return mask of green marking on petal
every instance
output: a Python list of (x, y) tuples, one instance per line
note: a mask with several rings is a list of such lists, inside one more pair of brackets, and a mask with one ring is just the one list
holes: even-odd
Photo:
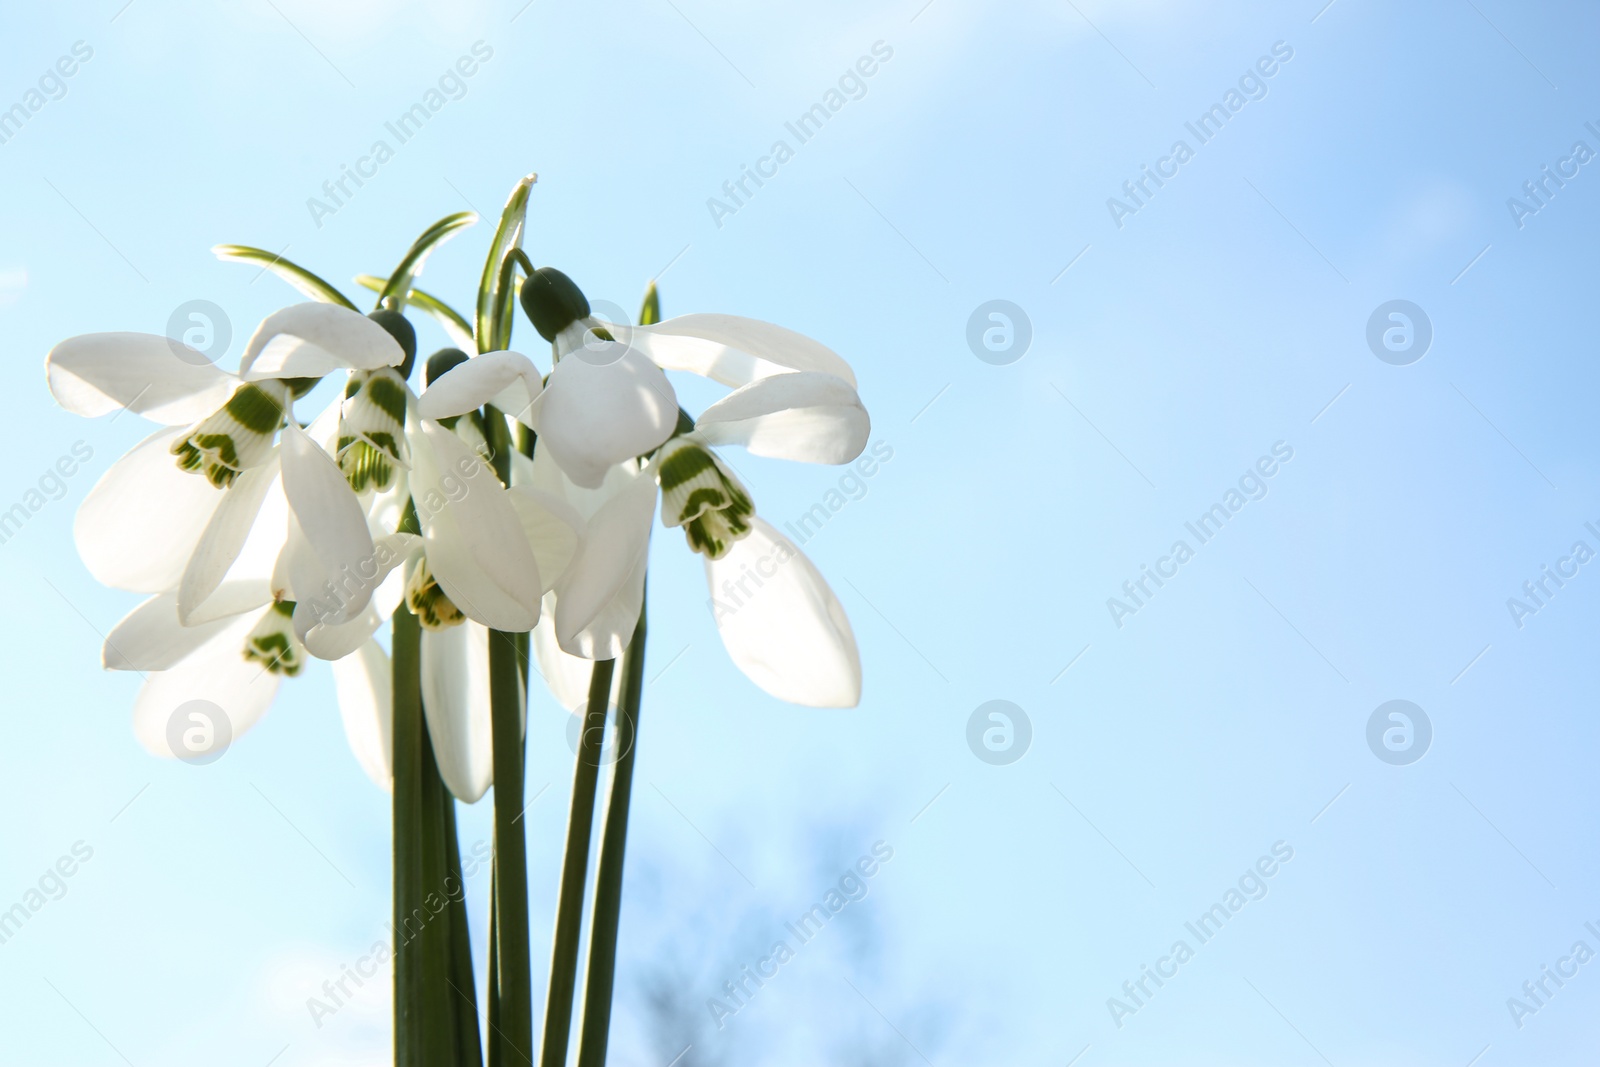
[(419, 558), (408, 577), (405, 589), (406, 603), (425, 629), (440, 630), (465, 622), (465, 616), (440, 587), (424, 557)]
[(304, 668), (303, 649), (294, 633), (291, 620), (295, 607), (294, 601), (277, 601), (264, 614), (247, 638), (243, 656), (248, 661), (260, 664), (267, 672), (292, 677), (297, 676)]
[(683, 438), (677, 438), (670, 444), (659, 465), (658, 480), (662, 493), (662, 521), (669, 526), (682, 526), (689, 544), (694, 551), (713, 559), (721, 559), (735, 543), (751, 531), (750, 517), (754, 514), (753, 504), (741, 483), (706, 447)]
[(403, 429), (406, 411), (407, 391), (403, 381), (394, 369), (385, 367), (376, 370), (352, 372), (346, 387), (341, 413), (336, 452), (339, 465), (354, 491), (361, 493), (371, 490), (384, 491), (392, 486), (398, 469), (407, 465)]
[(380, 409), (391, 416), (396, 423), (403, 425), (406, 414), (406, 387), (396, 371), (388, 374), (376, 373), (368, 378), (366, 385), (368, 399)]
[(187, 436), (173, 443), (170, 450), (181, 469), (202, 474), (217, 488), (230, 487), (242, 472), (263, 462), (270, 456), (276, 433), (284, 424), (284, 404), (261, 384), (247, 383), (239, 388), (222, 408), (195, 426)]
[(717, 462), (708, 450), (700, 446), (684, 445), (664, 457), (658, 472), (658, 483), (664, 493), (672, 491), (694, 479), (705, 471), (715, 466)]
[(245, 428), (263, 434), (272, 434), (283, 425), (284, 414), (282, 405), (258, 385), (250, 383), (239, 388), (225, 405), (223, 410), (229, 413)]

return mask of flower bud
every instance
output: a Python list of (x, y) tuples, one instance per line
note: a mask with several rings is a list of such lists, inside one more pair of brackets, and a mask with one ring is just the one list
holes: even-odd
[(470, 359), (466, 353), (456, 348), (444, 348), (429, 356), (424, 366), (424, 385), (430, 385), (446, 373)]
[(414, 329), (401, 313), (387, 308), (380, 308), (369, 313), (368, 317), (384, 328), (400, 346), (404, 353), (405, 359), (398, 369), (402, 379), (409, 379), (415, 361), (416, 351), (416, 337)]
[(538, 269), (523, 282), (519, 298), (525, 312), (541, 336), (552, 343), (566, 327), (590, 315), (590, 306), (584, 294), (570, 278), (555, 268), (543, 267)]

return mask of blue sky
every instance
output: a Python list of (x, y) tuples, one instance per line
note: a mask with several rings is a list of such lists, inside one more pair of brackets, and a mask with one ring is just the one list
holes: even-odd
[[(388, 990), (372, 986), (317, 1028), (305, 1000), (380, 937), (388, 908), (388, 806), (346, 749), (325, 667), (293, 683), (257, 729), (206, 768), (151, 760), (127, 727), (137, 677), (97, 671), (99, 639), (135, 598), (95, 586), (70, 544), (73, 509), (114, 458), (147, 432), (135, 417), (85, 423), (54, 407), (39, 368), (55, 341), (100, 329), (160, 332), (185, 301), (214, 301), (233, 325), (228, 367), (259, 318), (296, 297), (272, 277), (210, 257), (216, 242), (260, 244), (337, 280), (389, 269), (424, 225), (456, 209), (495, 213), (517, 177), (536, 170), (527, 249), (626, 309), (657, 276), (667, 314), (714, 310), (773, 320), (819, 338), (852, 361), (888, 460), (805, 546), (851, 613), (867, 672), (861, 708), (823, 712), (778, 705), (740, 676), (717, 642), (698, 565), (674, 532), (657, 531), (650, 586), (651, 638), (614, 1043), (623, 1062), (679, 1063), (1576, 1064), (1594, 1061), (1600, 961), (1529, 1000), (1522, 987), (1584, 943), (1600, 953), (1594, 703), (1600, 574), (1591, 563), (1520, 621), (1506, 604), (1583, 542), (1600, 551), (1589, 230), (1600, 221), (1600, 171), (1573, 159), (1575, 141), (1600, 152), (1593, 10), (1575, 3), (1051, 2), (741, 5), (711, 0), (416, 4), (107, 2), (18, 8), (0, 45), (0, 108), (21, 102), (79, 41), (90, 51), (0, 147), (0, 304), (12, 416), (1, 425), (0, 511), (21, 501), (78, 441), (93, 453), (0, 548), (9, 601), (0, 908), (20, 900), (79, 841), (93, 854), (0, 950), (5, 1045), (19, 1062), (361, 1064), (385, 1060)], [(528, 817), (536, 957), (546, 954), (570, 767), (563, 710), (544, 698), (531, 713)], [(704, 1004), (880, 840), (895, 852), (847, 909), (719, 1031)], [(735, 457), (762, 514), (781, 525), (828, 498), (843, 472)], [(1367, 746), (1368, 718), (1397, 698), (1423, 709), (1433, 736), (1421, 759), (1395, 766)], [(995, 766), (968, 748), (968, 718), (991, 699), (1014, 702), (1032, 725), (1023, 757)], [(996, 298), (1022, 308), (1033, 336), (1021, 358), (997, 366), (968, 347), (969, 317)], [(1419, 306), (1433, 330), (1425, 355), (1396, 366), (1367, 345), (1368, 319), (1393, 299)], [(481, 224), (433, 257), (424, 284), (466, 306), (489, 234)], [(1280, 842), (1294, 853), (1203, 946), (1186, 930)], [(1277, 446), (1293, 453), (1204, 545), (1185, 530)], [(805, 144), (786, 130), (877, 47), (891, 53)], [(1277, 48), (1276, 70), (1204, 145), (1186, 129)], [(1120, 225), (1106, 203), (1182, 140), (1194, 153)], [(1181, 539), (1194, 555), (1120, 621), (1106, 605)], [(382, 139), (393, 154), (330, 215), (307, 205)], [(781, 140), (794, 152), (730, 215), (710, 201)], [(1578, 168), (1534, 215), (1507, 207), (1544, 168)], [(1181, 940), (1194, 954), (1135, 1004), (1123, 990)], [(386, 128), (433, 89), (444, 102), (403, 145)], [(462, 810), (463, 842), (488, 838), (488, 805)], [(439, 83), (481, 41), (473, 75)], [(468, 880), (480, 937), (487, 882)], [(680, 382), (692, 410), (718, 393)]]

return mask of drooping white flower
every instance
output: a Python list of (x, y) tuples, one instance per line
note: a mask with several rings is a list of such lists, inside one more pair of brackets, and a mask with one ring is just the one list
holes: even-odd
[[(401, 483), (413, 502), (422, 534), (420, 546), (406, 567), (405, 601), (421, 623), (421, 681), (424, 709), (436, 760), (447, 786), (460, 800), (476, 802), (492, 783), (492, 727), (489, 696), (489, 631), (521, 632), (533, 629), (539, 618), (541, 599), (564, 571), (577, 546), (582, 524), (575, 511), (559, 499), (521, 487), (506, 488), (490, 465), (487, 440), (473, 404), (439, 420), (425, 416), (445, 378), (436, 378), (409, 404), (406, 434), (412, 464)], [(540, 385), (535, 374), (530, 384), (513, 373), (494, 393), (500, 405), (525, 407)], [(501, 352), (473, 358), (492, 366)], [(427, 365), (430, 377), (436, 369), (438, 356)]]
[(401, 533), (378, 538), (373, 561), (378, 589), (360, 614), (346, 622), (315, 622), (307, 629), (288, 576), (304, 566), (309, 549), (279, 479), (274, 480), (226, 576), (200, 612), (180, 621), (177, 591), (159, 593), (137, 607), (108, 634), (102, 658), (107, 669), (141, 671), (147, 675), (134, 704), (133, 727), (139, 741), (155, 755), (189, 757), (174, 747), (171, 719), (199, 700), (225, 715), (230, 738), (236, 739), (256, 723), (273, 700), (282, 678), (300, 675), (310, 654), (332, 661), (346, 733), (357, 759), (377, 784), (388, 788), (390, 691), (387, 656), (372, 638), (400, 595), (399, 567), (417, 539)]
[[(349, 478), (304, 436), (291, 414), (295, 394), (322, 376), (344, 369), (356, 375), (382, 374), (405, 361), (406, 352), (386, 328), (369, 317), (333, 304), (307, 303), (284, 308), (263, 321), (247, 344), (237, 375), (217, 368), (196, 350), (165, 337), (134, 333), (90, 334), (63, 341), (47, 356), (47, 375), (53, 395), (66, 409), (92, 418), (121, 408), (166, 424), (113, 465), (90, 492), (75, 522), (75, 538), (87, 568), (102, 584), (148, 594), (177, 589), (179, 618), (189, 620), (216, 590), (247, 536), (269, 488), (279, 479), (311, 548), (310, 556), (326, 576), (348, 577), (374, 550), (355, 492), (328, 479), (329, 468), (345, 483)], [(356, 584), (334, 622), (348, 621), (362, 610), (373, 588)]]
[[(585, 698), (574, 683), (583, 672), (561, 658), (614, 659), (625, 650), (641, 610), (650, 531), (659, 493), (664, 525), (683, 527), (691, 548), (704, 556), (716, 623), (732, 658), (754, 682), (782, 700), (814, 706), (853, 706), (860, 699), (860, 658), (845, 613), (821, 575), (791, 542), (757, 517), (748, 491), (711, 446), (740, 444), (756, 455), (825, 464), (849, 463), (864, 449), (871, 427), (848, 364), (824, 345), (781, 327), (731, 316), (691, 315), (639, 328), (595, 319), (575, 285), (557, 272), (542, 270), (523, 287), (522, 303), (542, 335), (553, 339), (557, 362), (541, 394), (532, 362), (512, 352), (467, 361), (442, 377), (422, 403), (425, 413), (442, 418), (492, 400), (539, 433), (535, 460), (521, 476), (537, 489), (571, 504), (584, 521), (584, 538), (553, 592), (554, 612), (534, 632), (533, 645), (558, 698), (571, 705)], [(735, 388), (687, 428), (666, 426), (653, 405), (663, 394), (612, 370), (642, 355), (658, 368), (694, 372)], [(603, 424), (550, 422), (563, 367), (588, 368), (563, 380), (573, 383), (561, 405), (606, 412)], [(727, 583), (760, 592), (728, 604)], [(513, 387), (529, 401), (520, 409), (504, 392)], [(635, 459), (655, 453), (643, 466)]]
[(342, 307), (303, 303), (268, 316), (250, 339), (236, 374), (217, 369), (199, 352), (164, 337), (132, 333), (90, 334), (60, 343), (46, 359), (49, 388), (66, 409), (92, 418), (122, 408), (166, 424), (115, 463), (92, 489), (76, 517), (74, 536), (93, 576), (113, 587), (154, 594), (113, 629), (103, 654), (106, 667), (146, 672), (134, 713), (135, 733), (151, 752), (174, 756), (166, 722), (186, 701), (207, 701), (224, 711), (234, 737), (250, 728), (270, 703), (281, 678), (300, 674), (309, 655), (332, 660), (349, 737), (359, 760), (380, 785), (388, 782), (386, 656), (371, 638), (400, 592), (398, 567), (416, 539), (372, 528), (346, 473), (329, 453), (349, 405), (334, 404), (306, 431), (292, 416), (293, 399), (325, 374), (347, 369), (355, 381), (394, 376), (407, 353), (385, 325)]

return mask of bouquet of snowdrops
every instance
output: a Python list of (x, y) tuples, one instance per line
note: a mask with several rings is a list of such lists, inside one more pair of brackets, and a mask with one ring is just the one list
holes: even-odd
[[(395, 1064), (404, 1066), (566, 1064), (579, 976), (585, 982), (578, 1063), (599, 1066), (606, 1057), (634, 744), (611, 767), (592, 902), (584, 899), (607, 719), (627, 738), (637, 737), (646, 646), (645, 578), (656, 511), (704, 561), (716, 623), (732, 661), (761, 689), (790, 703), (850, 707), (860, 699), (860, 657), (844, 610), (813, 564), (757, 513), (749, 492), (716, 451), (721, 446), (810, 463), (847, 464), (863, 450), (870, 426), (849, 365), (823, 344), (769, 323), (711, 313), (662, 320), (653, 283), (636, 326), (596, 318), (579, 286), (556, 268), (534, 268), (522, 246), (532, 175), (516, 184), (491, 242), (470, 318), (414, 284), (433, 248), (476, 221), (471, 212), (448, 216), (424, 231), (389, 276), (356, 279), (378, 295), (370, 313), (311, 271), (253, 247), (219, 245), (220, 258), (260, 263), (309, 298), (266, 317), (230, 373), (178, 340), (137, 333), (92, 334), (64, 340), (47, 357), (48, 386), (61, 406), (87, 417), (132, 410), (160, 427), (115, 463), (85, 499), (74, 532), (85, 566), (105, 585), (149, 595), (106, 636), (103, 665), (146, 674), (132, 714), (135, 737), (154, 755), (203, 763), (248, 730), (311, 657), (331, 661), (346, 733), (359, 764), (393, 799)], [(532, 1005), (526, 847), (522, 827), (526, 703), (533, 665), (556, 699), (582, 717), (543, 1026)], [(478, 802), (495, 785), (486, 1026), (481, 1032), (469, 933), (460, 884), (454, 801)], [(695, 418), (680, 407), (666, 371), (703, 375), (732, 390)], [(456, 345), (418, 360), (412, 314), (436, 318)], [(511, 347), (518, 305), (549, 350), (549, 369)], [(336, 400), (319, 413), (295, 407), (328, 376), (343, 382)], [(592, 915), (588, 960), (578, 959), (585, 905)]]

